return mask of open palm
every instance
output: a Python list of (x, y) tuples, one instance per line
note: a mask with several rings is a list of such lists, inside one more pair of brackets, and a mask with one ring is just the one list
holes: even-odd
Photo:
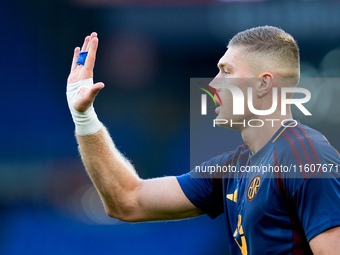
[[(93, 32), (91, 35), (86, 37), (81, 50), (83, 52), (87, 50), (88, 54), (84, 65), (76, 64), (79, 56), (80, 50), (79, 46), (75, 48), (74, 53), (71, 69), (67, 82), (69, 84), (77, 83), (77, 82), (88, 79), (93, 77), (93, 70), (95, 62), (97, 47), (98, 49), (98, 42), (97, 33)], [(95, 84), (89, 88), (81, 88), (72, 103), (75, 110), (79, 112), (85, 112), (92, 104), (96, 96), (100, 90), (105, 86), (100, 82)]]

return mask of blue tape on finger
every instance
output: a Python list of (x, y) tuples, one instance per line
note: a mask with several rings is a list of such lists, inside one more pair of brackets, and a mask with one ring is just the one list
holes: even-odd
[(86, 58), (88, 54), (88, 52), (80, 52), (77, 62), (77, 64), (79, 64), (84, 65), (85, 63)]

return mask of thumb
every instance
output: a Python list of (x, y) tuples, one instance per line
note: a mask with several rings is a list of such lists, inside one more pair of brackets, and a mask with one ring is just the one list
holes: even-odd
[(104, 84), (101, 82), (99, 82), (95, 84), (90, 88), (82, 88), (79, 92), (77, 96), (77, 98), (73, 105), (74, 109), (79, 112), (84, 112), (92, 105), (94, 100), (96, 96), (103, 87), (104, 89)]
[(103, 84), (105, 83), (100, 82), (98, 82), (94, 84), (91, 88), (89, 92), (89, 97), (90, 101), (92, 101), (93, 102), (95, 98), (101, 89), (103, 89), (105, 85)]

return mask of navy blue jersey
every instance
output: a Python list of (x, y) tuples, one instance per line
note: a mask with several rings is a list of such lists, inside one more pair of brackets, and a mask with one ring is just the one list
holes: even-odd
[(296, 127), (281, 127), (273, 137), (263, 148), (253, 155), (246, 144), (239, 146), (236, 150), (213, 158), (197, 167), (190, 172), (177, 178), (185, 194), (192, 203), (213, 218), (223, 213), (226, 219), (227, 237), (232, 254), (312, 254), (308, 242), (314, 237), (324, 231), (333, 227), (340, 226), (340, 181), (338, 173), (340, 166), (340, 159), (339, 154), (328, 142), (321, 133), (299, 123)]

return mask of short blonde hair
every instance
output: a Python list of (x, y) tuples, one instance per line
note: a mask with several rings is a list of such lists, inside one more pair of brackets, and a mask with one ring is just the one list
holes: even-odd
[(240, 32), (233, 37), (229, 42), (228, 47), (235, 46), (241, 46), (245, 47), (246, 51), (254, 53), (267, 54), (277, 62), (292, 70), (292, 75), (296, 77), (300, 77), (300, 64), (299, 49), (297, 43), (294, 38), (283, 30), (276, 27), (270, 26), (261, 26), (253, 28)]

